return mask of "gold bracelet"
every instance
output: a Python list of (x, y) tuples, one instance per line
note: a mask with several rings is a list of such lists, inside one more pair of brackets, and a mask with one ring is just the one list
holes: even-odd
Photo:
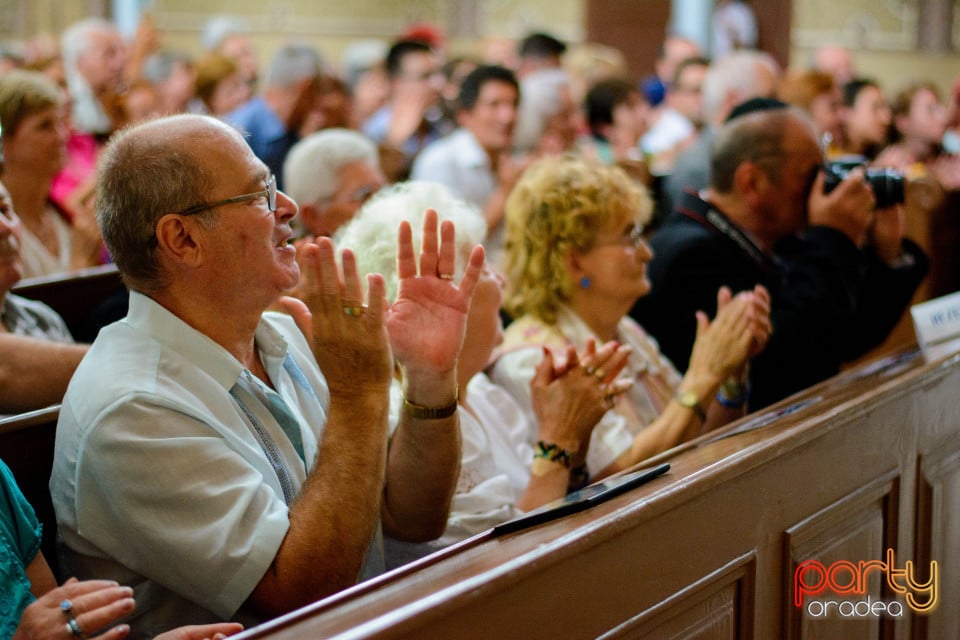
[(424, 420), (445, 419), (450, 417), (456, 413), (458, 407), (459, 387), (455, 388), (454, 400), (450, 404), (439, 407), (428, 407), (410, 402), (401, 391), (403, 407), (404, 411), (411, 417), (415, 419)]

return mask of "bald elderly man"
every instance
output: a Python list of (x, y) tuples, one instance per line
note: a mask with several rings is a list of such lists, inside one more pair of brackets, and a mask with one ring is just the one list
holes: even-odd
[[(381, 530), (408, 540), (425, 540), (441, 535), (458, 472), (459, 438), (455, 373), (470, 299), (483, 262), (482, 248), (475, 249), (459, 287), (454, 282), (454, 230), (446, 223), (438, 234), (435, 215), (428, 215), (420, 259), (414, 256), (409, 226), (400, 227), (398, 251), (400, 290), (392, 307), (385, 302), (383, 279), (370, 275), (365, 298), (352, 253), (343, 251), (341, 271), (326, 237), (305, 249), (302, 274), (289, 241), (296, 203), (276, 188), (275, 178), (234, 129), (215, 119), (202, 116), (176, 116), (139, 125), (114, 136), (102, 157), (97, 212), (106, 244), (131, 291), (128, 317), (102, 330), (75, 374), (62, 404), (51, 485), (69, 575), (114, 579), (134, 587), (138, 606), (131, 623), (135, 637), (146, 637), (188, 621), (236, 620), (250, 625), (290, 611), (349, 586), (382, 569)], [(398, 428), (388, 441), (388, 390), (396, 369), (402, 377), (404, 399)], [(301, 278), (307, 304), (286, 300), (291, 316), (264, 311)]]

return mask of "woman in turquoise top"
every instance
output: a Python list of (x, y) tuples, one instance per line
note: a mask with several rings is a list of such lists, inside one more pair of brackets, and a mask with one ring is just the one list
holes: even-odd
[(0, 460), (0, 528), (0, 608), (0, 637), (11, 638), (17, 628), (22, 611), (35, 599), (30, 590), (30, 582), (26, 574), (26, 567), (39, 555), (42, 528), (30, 506), (15, 483), (8, 467)]
[[(130, 634), (129, 626), (115, 622), (134, 610), (133, 590), (110, 581), (91, 580), (82, 582), (72, 578), (59, 588), (40, 550), (42, 526), (15, 481), (9, 468), (0, 459), (0, 637), (16, 640), (63, 640), (72, 636), (106, 640), (118, 640)], [(221, 638), (242, 630), (241, 624), (221, 623), (201, 626), (182, 627), (160, 635), (156, 640), (197, 640), (209, 638)], [(87, 636), (82, 630), (103, 630), (99, 636)]]

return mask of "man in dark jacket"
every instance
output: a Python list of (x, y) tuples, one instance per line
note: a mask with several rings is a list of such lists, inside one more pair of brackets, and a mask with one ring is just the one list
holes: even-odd
[(662, 351), (679, 366), (688, 361), (695, 334), (695, 310), (715, 313), (717, 289), (724, 284), (736, 292), (762, 285), (770, 291), (773, 332), (764, 352), (753, 360), (749, 380), (753, 410), (767, 405), (837, 373), (841, 363), (861, 355), (883, 340), (902, 314), (927, 268), (927, 259), (917, 246), (905, 238), (902, 205), (875, 208), (876, 198), (861, 169), (855, 169), (829, 193), (825, 193), (821, 153), (812, 127), (802, 114), (786, 107), (745, 114), (720, 128), (711, 150), (712, 186), (698, 194), (686, 193), (671, 221), (655, 234), (650, 243), (655, 255), (648, 268), (653, 291), (639, 301), (631, 313), (659, 341)]

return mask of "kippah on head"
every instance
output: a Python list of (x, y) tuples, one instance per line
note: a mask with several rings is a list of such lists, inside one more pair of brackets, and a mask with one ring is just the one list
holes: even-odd
[(777, 99), (764, 97), (755, 97), (740, 103), (733, 108), (724, 123), (729, 122), (741, 116), (756, 112), (788, 108), (788, 104)]

